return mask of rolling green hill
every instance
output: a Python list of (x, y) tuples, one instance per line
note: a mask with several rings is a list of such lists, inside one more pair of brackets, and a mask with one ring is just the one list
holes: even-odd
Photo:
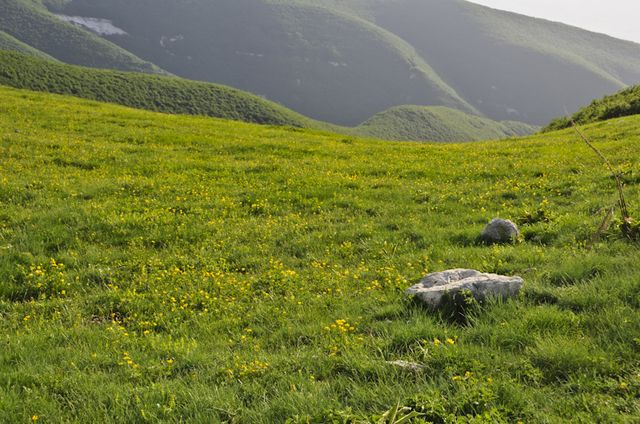
[(467, 114), (454, 109), (442, 107), (399, 106), (378, 114), (356, 128), (359, 134), (387, 139), (408, 140), (457, 141), (473, 141), (504, 138), (531, 134), (537, 129), (533, 126), (516, 122), (497, 122), (489, 119)]
[[(0, 84), (40, 91), (69, 95), (165, 113), (200, 115), (264, 124), (293, 126), (325, 130), (351, 135), (371, 136), (391, 140), (401, 139), (419, 141), (470, 141), (483, 139), (511, 137), (515, 134), (532, 133), (536, 128), (523, 124), (505, 125), (450, 109), (433, 109), (439, 112), (398, 113), (391, 111), (378, 115), (363, 125), (352, 128), (333, 125), (310, 119), (279, 105), (242, 91), (214, 84), (186, 80), (177, 78), (85, 68), (40, 60), (9, 51), (0, 51)], [(518, 130), (514, 132), (511, 125), (516, 125)]]
[(120, 47), (92, 33), (62, 21), (50, 13), (36, 0), (0, 0), (0, 30), (23, 43), (46, 54), (66, 63), (102, 68), (107, 68), (150, 73), (166, 73), (151, 63), (144, 61)]
[(276, 125), (305, 126), (322, 125), (274, 103), (235, 89), (209, 83), (203, 83), (171, 77), (85, 68), (33, 59), (17, 53), (6, 51), (0, 51), (0, 83), (14, 87), (61, 94), (66, 94), (93, 100), (115, 103), (126, 106), (168, 113), (200, 115), (258, 123)]
[[(621, 239), (614, 225), (597, 244), (591, 240), (607, 208), (616, 203), (615, 185), (597, 157), (569, 131), (532, 136), (524, 139), (463, 144), (387, 143), (298, 129), (262, 126), (200, 117), (165, 115), (54, 95), (0, 87), (0, 422), (94, 423), (199, 422), (278, 423), (379, 422), (380, 415), (398, 405), (423, 414), (421, 420), (442, 423), (634, 422), (640, 414), (640, 274), (637, 244)], [(526, 285), (517, 300), (465, 306), (464, 317), (426, 311), (403, 299), (402, 291), (428, 272), (461, 267), (524, 277)], [(637, 217), (640, 210), (640, 115), (588, 126), (583, 129), (615, 165), (624, 169), (630, 211)], [(486, 246), (475, 242), (485, 223), (497, 215), (521, 222), (522, 240), (512, 245)], [(414, 364), (414, 369), (397, 366), (394, 360)]]
[(187, 78), (222, 83), (265, 96), (310, 117), (342, 125), (354, 126), (383, 111), (398, 105), (445, 106), (499, 120), (515, 120), (543, 126), (565, 110), (574, 110), (592, 99), (640, 82), (640, 45), (550, 22), (495, 10), (460, 0), (401, 0), (385, 1), (363, 0), (195, 0), (187, 2), (176, 0), (75, 0), (71, 2), (46, 2), (50, 9), (59, 14), (107, 19), (127, 35), (105, 35), (106, 39), (170, 72)]
[(594, 100), (590, 105), (582, 108), (570, 118), (562, 117), (556, 119), (543, 129), (543, 132), (553, 131), (571, 127), (572, 121), (580, 125), (591, 123), (627, 116), (640, 114), (640, 85), (628, 88), (613, 95), (607, 96), (601, 99)]

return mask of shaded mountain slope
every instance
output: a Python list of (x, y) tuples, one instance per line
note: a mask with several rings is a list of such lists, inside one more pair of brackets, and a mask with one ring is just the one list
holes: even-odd
[(399, 35), (415, 47), (440, 75), (446, 75), (446, 81), (486, 115), (494, 119), (515, 119), (542, 125), (566, 109), (573, 110), (593, 98), (618, 90), (626, 85), (640, 82), (640, 45), (615, 39), (564, 25), (491, 9), (460, 0), (398, 0), (391, 2), (381, 2), (375, 10), (375, 20), (377, 24)]
[(37, 57), (42, 59), (55, 60), (55, 59), (45, 53), (38, 50), (20, 41), (8, 34), (0, 30), (0, 50), (9, 50), (19, 52), (30, 56)]
[(102, 68), (108, 68), (149, 73), (165, 73), (156, 66), (139, 58), (122, 48), (92, 33), (60, 20), (43, 8), (37, 1), (19, 0), (0, 0), (0, 30), (34, 48), (66, 63)]
[(214, 2), (199, 0), (187, 4), (173, 0), (113, 0), (109, 1), (77, 0), (56, 11), (71, 15), (94, 16), (111, 20), (128, 33), (126, 37), (108, 37), (114, 42), (177, 75), (192, 79), (214, 81), (266, 96), (308, 116), (342, 125), (355, 125), (380, 111), (399, 104), (442, 104), (471, 112), (475, 110), (458, 96), (404, 40), (365, 20), (335, 10), (292, 2), (274, 4), (260, 0), (219, 0)]
[[(640, 82), (640, 45), (556, 23), (492, 9), (461, 0), (163, 0), (42, 0), (48, 10), (35, 0), (2, 0), (8, 7), (19, 8), (34, 21), (7, 28), (7, 17), (15, 13), (10, 10), (0, 22), (0, 28), (14, 37), (65, 62), (138, 71), (151, 63), (182, 77), (225, 84), (269, 98), (312, 118), (352, 127), (381, 111), (400, 105), (445, 106), (497, 120), (518, 120), (541, 126), (567, 110), (574, 110), (593, 99)], [(121, 50), (99, 53), (107, 47), (86, 49), (85, 42), (69, 43), (81, 33), (90, 38), (90, 45), (102, 39), (110, 48), (119, 45)], [(149, 63), (124, 63), (126, 58), (113, 59), (125, 49)], [(95, 21), (114, 26), (118, 31), (109, 33), (95, 27)], [(64, 41), (53, 48), (46, 45), (52, 40)], [(96, 61), (95, 54), (109, 58)], [(75, 21), (75, 27), (61, 20)], [(56, 18), (49, 11), (63, 16)]]

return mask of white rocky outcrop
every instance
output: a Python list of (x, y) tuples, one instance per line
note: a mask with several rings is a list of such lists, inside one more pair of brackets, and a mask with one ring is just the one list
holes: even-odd
[(413, 296), (429, 307), (436, 309), (442, 306), (447, 296), (453, 296), (464, 291), (471, 293), (476, 300), (482, 301), (488, 298), (500, 298), (505, 299), (515, 297), (523, 285), (523, 279), (517, 276), (511, 277), (488, 273), (482, 273), (478, 271), (469, 269), (454, 269), (430, 274), (423, 278), (421, 282), (407, 289), (405, 294)]

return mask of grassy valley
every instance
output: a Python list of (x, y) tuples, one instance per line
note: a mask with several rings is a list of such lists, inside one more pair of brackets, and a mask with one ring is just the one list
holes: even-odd
[[(0, 0), (0, 424), (29, 423), (410, 423), (637, 423), (640, 411), (640, 85), (640, 45), (563, 25), (453, 0)], [(457, 267), (524, 278), (524, 288), (513, 299), (478, 302), (469, 297), (451, 308), (431, 311), (403, 293), (429, 273)], [(491, 245), (481, 241), (480, 232), (496, 216), (514, 221), (521, 231), (510, 243)], [(590, 140), (590, 146), (571, 127), (573, 121)], [(579, 110), (572, 116), (553, 119), (567, 110)]]
[(380, 114), (358, 127), (342, 127), (310, 119), (282, 106), (248, 93), (225, 86), (170, 77), (85, 68), (40, 60), (9, 51), (0, 51), (0, 83), (14, 87), (74, 96), (148, 110), (169, 113), (199, 115), (264, 124), (300, 127), (331, 131), (348, 135), (360, 135), (392, 140), (401, 139), (419, 141), (469, 141), (493, 138), (502, 138), (535, 132), (535, 127), (520, 123), (499, 123), (451, 109), (408, 107)]
[[(246, 423), (371, 422), (398, 403), (422, 414), (422, 419), (440, 423), (479, 422), (634, 422), (640, 414), (640, 272), (637, 266), (638, 244), (621, 239), (615, 225), (595, 244), (591, 240), (607, 209), (616, 203), (614, 183), (597, 158), (568, 130), (513, 140), (457, 144), (390, 143), (293, 128), (270, 127), (201, 117), (166, 115), (55, 95), (0, 87), (0, 360), (0, 422), (237, 422)], [(403, 299), (402, 291), (427, 273), (457, 266), (523, 276), (526, 284), (518, 300), (490, 303), (467, 312), (466, 323), (418, 308)], [(587, 125), (584, 130), (622, 172), (630, 208), (637, 218), (640, 208), (640, 116)], [(521, 224), (522, 240), (513, 245), (485, 246), (475, 242), (484, 224), (497, 215)], [(421, 364), (421, 370), (404, 369), (388, 363), (399, 359)]]

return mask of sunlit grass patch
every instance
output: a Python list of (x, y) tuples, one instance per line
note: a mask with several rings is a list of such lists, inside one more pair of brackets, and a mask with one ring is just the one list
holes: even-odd
[[(3, 88), (0, 92), (0, 280), (0, 416), (8, 422), (26, 422), (37, 415), (40, 422), (132, 422), (159, 421), (304, 422), (338, 417), (371, 420), (400, 405), (439, 423), (463, 418), (509, 422), (629, 419), (638, 415), (640, 273), (637, 268), (638, 245), (611, 234), (592, 244), (591, 239), (602, 218), (596, 212), (616, 201), (608, 175), (596, 168), (583, 169), (584, 158), (574, 154), (583, 147), (566, 132), (510, 141), (446, 146), (378, 142), (305, 131), (299, 132), (198, 118), (165, 116)], [(430, 272), (460, 267), (522, 276), (526, 281), (519, 298), (476, 305), (460, 320), (416, 306), (402, 297), (404, 290)], [(637, 154), (639, 120), (629, 118), (614, 128), (590, 127), (609, 156), (623, 161)], [(486, 246), (474, 241), (485, 224), (495, 216), (521, 221), (522, 239), (513, 245)], [(639, 186), (627, 186), (630, 207), (638, 208)], [(393, 361), (415, 364), (414, 370), (398, 367)]]

